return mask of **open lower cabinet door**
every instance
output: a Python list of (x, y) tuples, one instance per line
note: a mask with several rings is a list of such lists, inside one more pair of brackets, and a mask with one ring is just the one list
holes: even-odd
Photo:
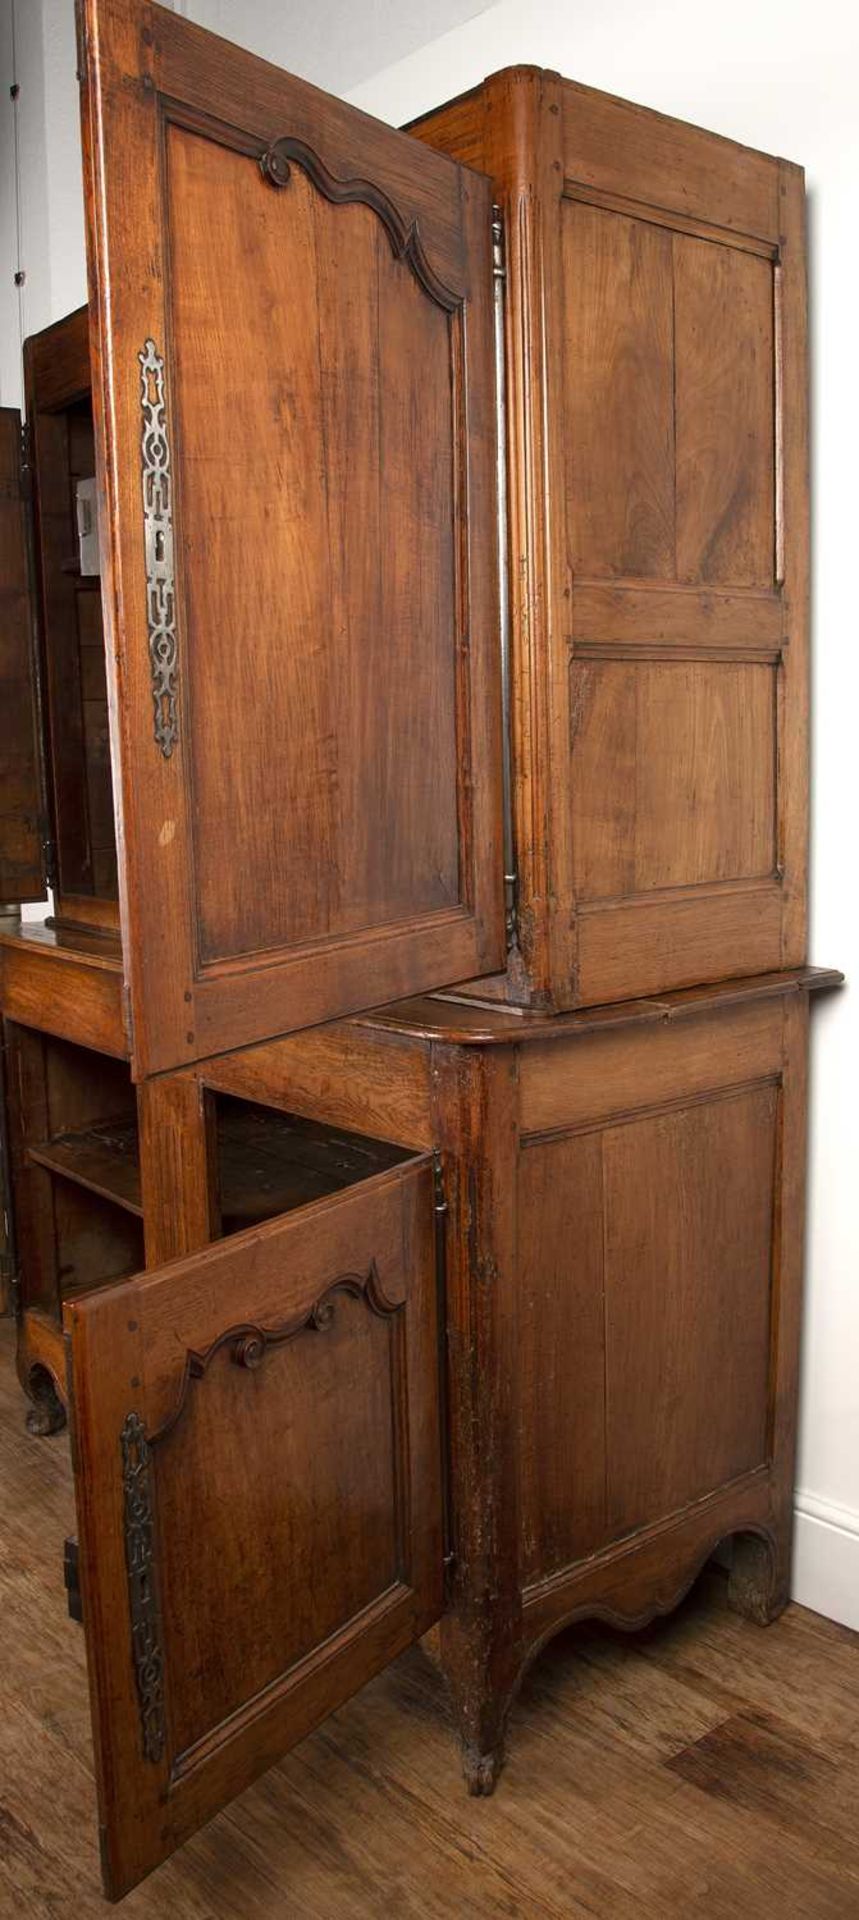
[(504, 956), (490, 182), (146, 0), (79, 0), (94, 396), (101, 493), (101, 544), (119, 806), (120, 901), (137, 1074), (149, 1073), (494, 969)]
[(47, 828), (39, 716), (38, 675), (36, 654), (27, 496), (20, 415), (17, 409), (0, 408), (0, 711), (3, 717), (0, 744), (0, 904), (42, 900), (46, 894), (45, 852)]
[(107, 1894), (118, 1898), (440, 1616), (443, 1556), (432, 1162), (422, 1156), (351, 1189), (67, 1306), (73, 1443), (83, 1598)]

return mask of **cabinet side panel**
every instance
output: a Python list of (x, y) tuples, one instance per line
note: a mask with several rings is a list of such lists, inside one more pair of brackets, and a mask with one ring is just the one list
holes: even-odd
[(609, 1533), (619, 1535), (682, 1507), (728, 1481), (766, 1463), (777, 1089), (770, 1084), (610, 1129), (605, 1134), (607, 1498)]
[(570, 731), (562, 784), (569, 805), (570, 887), (580, 1005), (631, 997), (782, 964), (786, 898), (794, 881), (795, 842), (786, 850), (782, 823), (804, 787), (803, 755), (784, 752), (805, 694), (792, 660), (793, 632), (782, 576), (781, 341), (794, 316), (784, 306), (779, 250), (766, 220), (760, 238), (726, 225), (720, 142), (713, 141), (713, 213), (691, 216), (668, 169), (659, 188), (657, 148), (644, 166), (648, 119), (606, 103), (630, 168), (622, 194), (602, 145), (590, 175), (567, 176), (561, 219), (567, 544), (571, 570), (569, 655)]
[(518, 1233), (519, 1259), (518, 1374), (519, 1381), (521, 1570), (525, 1583), (570, 1563), (603, 1542), (605, 1535), (605, 1440), (603, 1218), (604, 1203), (601, 1137), (595, 1133), (529, 1146), (520, 1157)]

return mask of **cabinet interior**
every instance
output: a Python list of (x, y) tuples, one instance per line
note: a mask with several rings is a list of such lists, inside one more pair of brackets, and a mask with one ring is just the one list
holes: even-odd
[[(43, 1274), (36, 1290), (44, 1301), (53, 1296), (56, 1311), (69, 1293), (96, 1287), (141, 1269), (144, 1264), (143, 1213), (136, 1095), (127, 1063), (31, 1030), (17, 1029), (16, 1048), (31, 1091), (24, 1123), (27, 1135), (22, 1148), (31, 1208), (39, 1216), (40, 1230), (28, 1238), (23, 1254), (27, 1262), (52, 1254), (55, 1275)], [(411, 1149), (321, 1124), (240, 1098), (212, 1092), (207, 1094), (211, 1164), (211, 1239), (224, 1237), (344, 1189), (413, 1157)]]
[(413, 1157), (413, 1150), (317, 1123), (231, 1095), (210, 1094), (213, 1109), (216, 1177), (216, 1238), (231, 1234), (344, 1189)]
[[(33, 487), (42, 667), (42, 698), (52, 810), (57, 921), (114, 927), (118, 915), (117, 848), (112, 792), (103, 621), (94, 501), (95, 446), (86, 331), (76, 314), (49, 331), (62, 375), (59, 381), (51, 370), (47, 337), (37, 336), (29, 369), (28, 416)], [(64, 329), (68, 339), (56, 338)]]

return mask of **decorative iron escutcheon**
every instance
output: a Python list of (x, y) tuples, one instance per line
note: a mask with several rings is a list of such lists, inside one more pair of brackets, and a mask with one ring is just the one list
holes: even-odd
[(128, 1413), (121, 1431), (123, 1475), (125, 1549), (132, 1633), (132, 1648), (139, 1702), (144, 1757), (157, 1765), (162, 1759), (165, 1743), (162, 1640), (154, 1563), (154, 1527), (151, 1480), (151, 1455), (143, 1420), (137, 1412)]
[(178, 714), (176, 692), (178, 658), (175, 613), (174, 558), (171, 495), (170, 453), (165, 414), (164, 361), (150, 337), (138, 355), (141, 371), (142, 451), (142, 481), (148, 629), (155, 739), (165, 759), (169, 758), (178, 739)]

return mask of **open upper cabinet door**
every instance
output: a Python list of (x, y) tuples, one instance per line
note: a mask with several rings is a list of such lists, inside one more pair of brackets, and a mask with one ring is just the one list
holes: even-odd
[(209, 1247), (203, 1252), (67, 1304), (71, 1411), (83, 1596), (106, 1891), (116, 1899), (437, 1619), (441, 1610), (443, 1552), (432, 1163), (425, 1155), (351, 1189)]
[(145, 0), (84, 0), (80, 8), (84, 141), (106, 625), (119, 796), (120, 901), (139, 1075), (490, 970), (504, 961), (490, 185), (485, 179)]
[(2, 710), (2, 737), (0, 741), (0, 904), (42, 900), (46, 895), (46, 819), (40, 730), (29, 524), (23, 461), (21, 417), (16, 409), (0, 408), (0, 706)]

